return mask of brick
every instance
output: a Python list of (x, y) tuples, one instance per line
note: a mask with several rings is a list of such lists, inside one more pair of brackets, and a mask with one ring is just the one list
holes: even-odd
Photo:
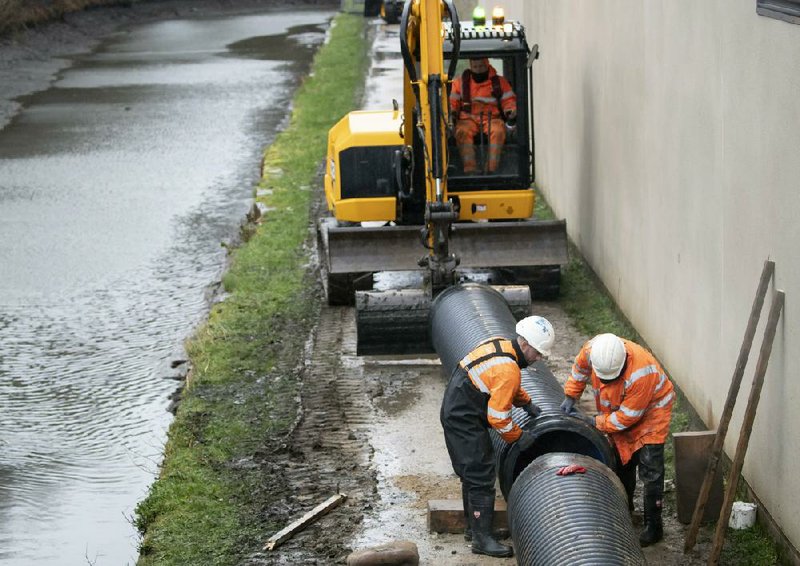
[[(466, 526), (462, 502), (460, 498), (457, 500), (428, 500), (428, 532), (447, 533), (463, 533)], [(502, 500), (496, 500), (493, 527), (494, 533), (508, 533), (506, 503)]]

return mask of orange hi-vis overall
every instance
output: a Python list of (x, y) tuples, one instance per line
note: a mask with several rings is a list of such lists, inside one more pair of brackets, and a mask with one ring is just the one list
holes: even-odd
[(521, 369), (528, 365), (516, 341), (503, 338), (493, 338), (480, 345), (462, 359), (450, 379), (443, 398), (440, 416), (449, 455), (455, 472), (461, 480), (464, 488), (471, 493), (493, 493), (495, 482), (495, 468), (494, 455), (489, 429), (494, 428), (506, 442), (515, 442), (523, 432), (511, 419), (512, 406), (525, 406), (531, 399), (521, 386)]
[(668, 437), (672, 406), (675, 396), (673, 385), (656, 359), (649, 351), (635, 343), (623, 339), (627, 356), (623, 371), (617, 379), (606, 383), (600, 380), (593, 370), (590, 362), (591, 340), (585, 344), (575, 359), (570, 376), (565, 385), (565, 394), (578, 400), (590, 379), (593, 388), (597, 410), (601, 413), (596, 419), (596, 428), (609, 434), (616, 447), (623, 465), (627, 464), (636, 451), (648, 444), (664, 444)]
[(471, 382), (481, 392), (489, 396), (486, 413), (489, 424), (498, 432), (505, 442), (510, 443), (515, 442), (523, 432), (511, 419), (512, 406), (521, 407), (531, 402), (531, 398), (521, 386), (521, 372), (518, 359), (525, 359), (514, 348), (513, 342), (502, 338), (496, 338), (479, 346), (462, 359), (459, 366), (466, 371)]
[[(479, 133), (486, 135), (489, 141), (488, 156), (486, 167), (488, 172), (494, 172), (499, 166), (502, 149), (506, 139), (505, 123), (503, 119), (503, 113), (510, 110), (516, 110), (516, 97), (508, 81), (497, 73), (493, 67), (489, 66), (488, 79), (480, 83), (473, 80), (470, 70), (466, 70), (462, 76), (454, 80), (449, 99), (451, 111), (456, 115), (455, 137), (465, 173), (476, 172), (478, 168), (474, 140)], [(469, 83), (468, 92), (464, 88), (464, 82)]]

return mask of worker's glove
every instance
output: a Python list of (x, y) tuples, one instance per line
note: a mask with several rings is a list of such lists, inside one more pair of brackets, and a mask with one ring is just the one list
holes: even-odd
[(575, 412), (573, 415), (583, 421), (587, 424), (592, 427), (595, 427), (596, 425), (594, 416), (587, 415), (580, 413)]
[(573, 397), (566, 396), (564, 400), (560, 406), (561, 411), (566, 414), (569, 414), (575, 410), (574, 407), (576, 401)]
[(520, 452), (524, 452), (533, 446), (534, 442), (534, 438), (529, 432), (523, 431), (521, 435), (515, 444), (517, 445)]
[(541, 409), (536, 405), (532, 402), (531, 402), (521, 408), (528, 414), (531, 419), (536, 419), (541, 413)]

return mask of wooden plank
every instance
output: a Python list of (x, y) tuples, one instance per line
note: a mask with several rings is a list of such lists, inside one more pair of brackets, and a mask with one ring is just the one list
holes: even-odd
[[(711, 451), (716, 435), (716, 431), (694, 431), (673, 434), (673, 441), (675, 456), (675, 475), (677, 514), (678, 520), (684, 524), (690, 524)], [(714, 476), (708, 500), (702, 520), (703, 523), (712, 522), (718, 518), (722, 503), (723, 495), (722, 478), (721, 469)]]
[[(465, 516), (461, 499), (428, 500), (428, 515), (427, 520), (429, 532), (457, 534), (463, 533), (466, 527)], [(494, 531), (508, 531), (507, 511), (505, 501), (496, 499), (493, 526)]]
[(725, 532), (730, 515), (740, 475), (747, 450), (758, 404), (781, 312), (784, 304), (785, 296), (782, 291), (777, 291), (772, 302), (759, 357), (756, 367), (753, 384), (745, 411), (742, 427), (730, 473), (720, 518), (718, 521), (712, 545), (712, 550), (708, 560), (709, 566), (715, 566), (719, 563)]
[(295, 534), (305, 528), (310, 524), (343, 502), (347, 497), (343, 492), (330, 497), (324, 502), (316, 506), (316, 507), (269, 538), (263, 549), (271, 551)]
[(764, 264), (744, 336), (724, 407), (720, 419), (713, 448), (712, 448), (703, 482), (698, 496), (691, 523), (685, 538), (684, 553), (690, 552), (695, 544), (701, 521), (705, 513), (705, 508), (722, 453), (725, 439), (744, 372), (747, 363), (769, 283), (773, 275), (775, 266), (774, 262), (767, 260)]

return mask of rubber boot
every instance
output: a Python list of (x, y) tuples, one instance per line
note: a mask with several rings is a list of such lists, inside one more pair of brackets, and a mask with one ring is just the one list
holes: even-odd
[(644, 501), (644, 523), (645, 527), (640, 536), (639, 540), (642, 547), (649, 546), (658, 542), (663, 539), (662, 508), (662, 503), (661, 499), (645, 493), (643, 497)]
[(465, 525), (464, 538), (466, 542), (471, 542), (473, 537), (472, 530), (470, 522), (469, 513), (469, 503), (468, 490), (466, 485), (462, 483), (462, 501), (463, 509), (465, 520)]
[(513, 556), (513, 549), (509, 546), (500, 543), (492, 536), (492, 528), (494, 512), (494, 494), (480, 495), (470, 494), (470, 522), (473, 536), (472, 547), (472, 553), (486, 555), (494, 557), (508, 557)]
[(640, 536), (640, 543), (642, 547), (651, 545), (663, 539), (662, 508), (664, 477), (664, 444), (649, 444), (642, 447), (638, 452), (639, 468), (639, 476), (643, 484), (644, 529)]

